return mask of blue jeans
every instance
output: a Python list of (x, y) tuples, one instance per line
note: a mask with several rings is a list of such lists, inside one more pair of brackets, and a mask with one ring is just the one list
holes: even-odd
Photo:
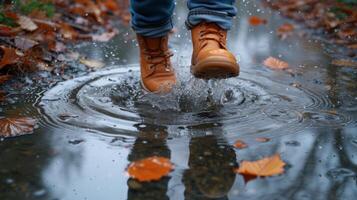
[[(166, 35), (173, 27), (172, 19), (171, 19), (175, 5), (174, 4), (174, 0), (131, 0), (131, 11), (132, 19), (131, 23), (135, 32), (146, 37), (160, 37)], [(229, 30), (232, 24), (232, 18), (236, 15), (237, 11), (236, 7), (234, 5), (235, 0), (188, 0), (187, 7), (188, 5), (189, 13), (186, 21), (186, 25), (189, 29), (201, 22), (211, 22), (215, 23), (224, 29)]]

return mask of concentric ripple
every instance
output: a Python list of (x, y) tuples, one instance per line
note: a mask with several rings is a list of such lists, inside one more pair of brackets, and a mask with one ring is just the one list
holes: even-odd
[(258, 73), (252, 73), (242, 72), (240, 78), (234, 78), (226, 80), (217, 80), (205, 81), (193, 78), (187, 71), (179, 73), (180, 82), (170, 94), (152, 94), (141, 91), (138, 67), (134, 65), (126, 68), (114, 68), (90, 74), (90, 75), (61, 83), (46, 93), (39, 104), (47, 118), (43, 121), (52, 125), (71, 128), (81, 128), (91, 132), (96, 132), (109, 135), (135, 135), (140, 129), (150, 125), (170, 127), (174, 130), (198, 128), (221, 127), (227, 132), (239, 132), (245, 134), (250, 134), (266, 132), (276, 132), (283, 129), (285, 133), (297, 131), (309, 125), (318, 123), (331, 124), (329, 120), (334, 121), (336, 125), (346, 123), (347, 118), (336, 114), (336, 118), (329, 118), (326, 113), (320, 115), (315, 112), (316, 108), (321, 109), (329, 107), (329, 101), (321, 95), (302, 88), (297, 88), (276, 82)]

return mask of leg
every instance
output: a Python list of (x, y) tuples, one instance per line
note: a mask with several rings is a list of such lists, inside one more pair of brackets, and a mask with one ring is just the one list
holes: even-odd
[(171, 18), (174, 7), (174, 0), (131, 0), (131, 4), (132, 26), (137, 35), (140, 51), (141, 80), (141, 84), (144, 89), (150, 92), (169, 92), (174, 84), (176, 83), (176, 77), (170, 61), (171, 53), (168, 48), (168, 33), (173, 27)]
[(173, 27), (171, 17), (173, 13), (174, 7), (174, 0), (131, 0), (131, 11), (132, 19), (131, 23), (133, 28), (136, 33), (146, 37), (161, 37), (166, 35)]
[(226, 44), (227, 31), (232, 27), (232, 19), (236, 14), (236, 8), (234, 5), (234, 0), (188, 0), (189, 15), (186, 21), (186, 26), (191, 29), (192, 35), (193, 47), (192, 66), (191, 70), (194, 75), (199, 78), (209, 79), (212, 78), (227, 78), (239, 75), (239, 66), (233, 54), (228, 51)]
[(187, 19), (186, 24), (189, 28), (191, 28), (200, 23), (204, 21), (216, 23), (218, 25), (223, 29), (228, 30), (231, 28), (232, 22), (232, 17), (236, 16), (237, 10), (234, 4), (235, 0), (188, 0), (188, 7), (190, 11)]

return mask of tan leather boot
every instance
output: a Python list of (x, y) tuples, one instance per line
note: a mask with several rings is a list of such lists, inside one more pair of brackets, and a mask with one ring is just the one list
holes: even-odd
[(170, 61), (170, 58), (173, 54), (169, 51), (168, 46), (168, 36), (156, 38), (149, 38), (137, 35), (140, 51), (141, 78), (142, 87), (146, 90), (150, 92), (170, 92), (173, 86), (176, 82), (176, 77)]
[(226, 43), (227, 31), (221, 28), (214, 23), (209, 23), (203, 22), (194, 27), (191, 31), (192, 35), (193, 49), (192, 62), (191, 71), (195, 77), (204, 79), (219, 78), (227, 78), (237, 76), (239, 75), (239, 66), (233, 54), (227, 50)]

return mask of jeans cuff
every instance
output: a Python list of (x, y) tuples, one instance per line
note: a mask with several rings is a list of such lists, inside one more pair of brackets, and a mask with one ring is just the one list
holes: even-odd
[(139, 25), (135, 24), (132, 20), (131, 23), (132, 29), (138, 34), (147, 37), (154, 38), (161, 37), (166, 35), (171, 31), (173, 27), (173, 23), (171, 17), (167, 20), (162, 22), (163, 23), (151, 24), (143, 25)]
[(191, 10), (188, 14), (187, 20), (185, 21), (185, 25), (187, 29), (191, 29), (196, 25), (199, 23), (204, 21), (209, 22), (213, 22), (220, 26), (222, 28), (227, 30), (230, 29), (232, 23), (231, 21), (234, 16), (226, 12), (222, 12), (209, 10), (205, 9), (193, 9), (195, 10)]

